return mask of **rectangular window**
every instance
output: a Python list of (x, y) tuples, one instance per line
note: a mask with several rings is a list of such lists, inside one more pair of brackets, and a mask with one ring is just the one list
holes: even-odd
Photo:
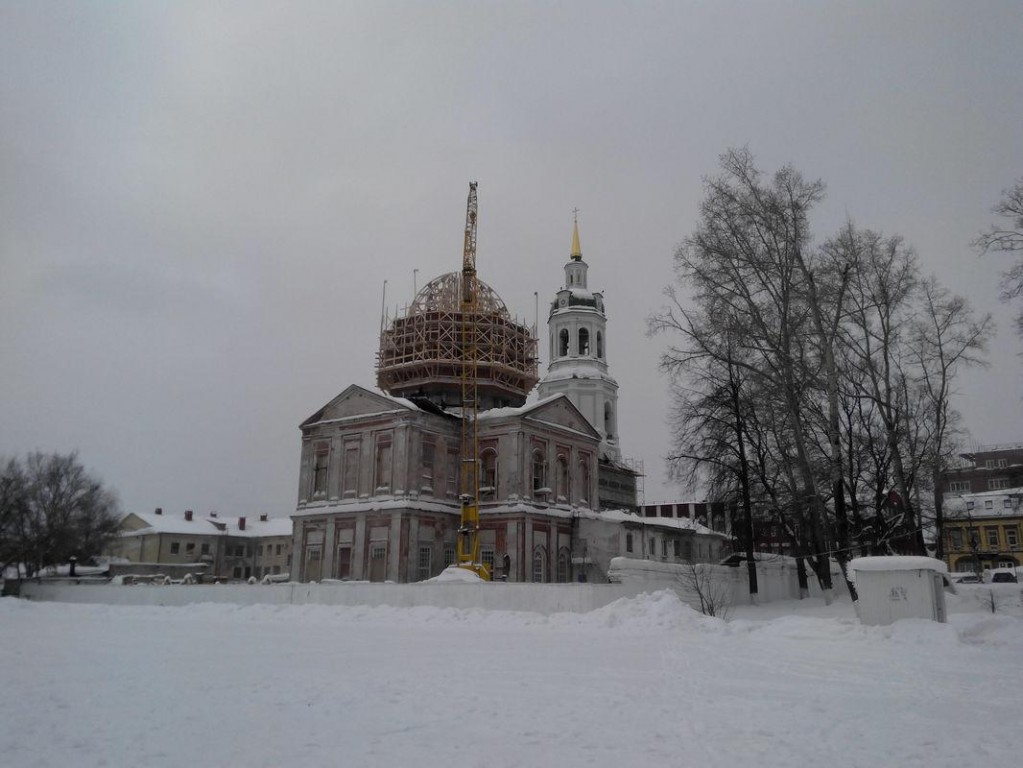
[(276, 547), (276, 555), (279, 556), (282, 554), (282, 544), (277, 544)]
[(993, 500), (985, 500), (985, 509), (993, 509)]
[(491, 547), (481, 548), (481, 562), (488, 567), (489, 571), (493, 575), (494, 571), (495, 555), (495, 550)]
[(458, 494), (459, 470), (459, 455), (457, 451), (448, 451), (447, 457), (446, 495), (450, 498), (456, 498)]
[(190, 543), (186, 543), (186, 553), (190, 554), (194, 553), (195, 547), (195, 543), (193, 542), (188, 542)]
[(208, 543), (203, 543), (201, 546), (201, 554), (204, 555), (208, 555), (210, 551), (210, 544)]
[(1018, 530), (1016, 526), (1006, 526), (1004, 530), (1007, 546), (1014, 548), (1018, 547)]
[(346, 545), (338, 547), (335, 563), (336, 578), (344, 580), (351, 577), (352, 548)]
[(547, 489), (547, 465), (545, 455), (543, 450), (539, 448), (534, 448), (531, 461), (532, 467), (532, 490), (535, 495), (542, 495), (546, 493)]
[(949, 481), (948, 486), (949, 492), (970, 492), (970, 482), (965, 480), (956, 480), (954, 481)]
[(1007, 488), (1009, 487), (1009, 478), (1001, 477), (999, 478), (992, 478), (988, 480), (988, 488), (991, 490), (997, 490)]
[(997, 467), (999, 468), (1003, 468), (1007, 467), (1007, 459), (1003, 458), (1001, 458), (997, 460)]
[(676, 558), (681, 558), (681, 542), (679, 539), (675, 539), (673, 544), (674, 556)]
[(987, 543), (988, 547), (997, 549), (999, 544), (998, 537), (998, 530), (994, 527), (987, 527), (985, 530)]
[(985, 462), (985, 467), (990, 469), (995, 467), (995, 460), (993, 459), (987, 459)]
[(1006, 508), (1011, 508), (1012, 506), (1012, 500), (1009, 498), (1007, 498), (1003, 500), (1003, 507)]
[(343, 485), (342, 492), (344, 497), (351, 498), (358, 496), (359, 452), (359, 445), (358, 441), (348, 441), (345, 445), (344, 453), (343, 474)]
[(418, 580), (423, 581), (429, 579), (432, 575), (431, 571), (432, 567), (432, 547), (420, 547), (418, 553)]
[(179, 554), (180, 550), (180, 542), (171, 542), (170, 548), (170, 552), (173, 556)]
[(455, 548), (451, 546), (446, 546), (444, 549), (444, 563), (445, 567), (451, 566), (455, 561)]
[(949, 534), (949, 538), (950, 548), (954, 550), (958, 550), (962, 549), (963, 541), (963, 533), (961, 529), (950, 529)]
[(329, 456), (329, 444), (325, 442), (316, 444), (315, 453), (313, 479), (313, 496), (325, 495), (327, 491), (327, 487)]
[(975, 502), (971, 501), (967, 501), (966, 503), (966, 507), (969, 511), (970, 510), (974, 509), (975, 505)]
[(656, 541), (652, 536), (649, 541), (649, 556), (653, 558), (656, 554)]
[(420, 492), (432, 495), (433, 491), (434, 463), (435, 459), (435, 450), (436, 446), (435, 437), (431, 435), (424, 435), (422, 442), (422, 455)]
[(662, 558), (667, 558), (668, 554), (668, 539), (662, 539)]
[(375, 490), (377, 494), (389, 493), (391, 489), (392, 465), (391, 459), (392, 455), (392, 445), (390, 435), (378, 437), (376, 447), (375, 470)]
[(241, 566), (235, 566), (233, 570), (233, 578), (241, 578), (242, 573), (242, 569)]
[(633, 552), (633, 533), (627, 533), (626, 536), (626, 543), (625, 541), (626, 552), (631, 553)]

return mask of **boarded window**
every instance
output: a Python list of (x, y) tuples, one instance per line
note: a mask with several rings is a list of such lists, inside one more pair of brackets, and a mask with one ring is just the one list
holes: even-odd
[(391, 488), (392, 468), (392, 445), (390, 436), (383, 436), (378, 438), (376, 448), (375, 471), (375, 489), (377, 494), (386, 493), (390, 492)]
[(353, 441), (345, 444), (343, 471), (343, 495), (346, 497), (354, 497), (358, 495), (359, 455), (359, 446), (358, 442)]
[(558, 501), (566, 502), (570, 501), (569, 494), (569, 465), (567, 457), (562, 453), (557, 459), (557, 484), (556, 493)]
[(485, 449), (481, 455), (481, 484), (480, 491), (482, 499), (494, 499), (498, 497), (498, 489), (497, 452), (493, 449)]
[(316, 445), (314, 462), (313, 485), (313, 495), (326, 495), (327, 489), (329, 458), (329, 444), (324, 442)]

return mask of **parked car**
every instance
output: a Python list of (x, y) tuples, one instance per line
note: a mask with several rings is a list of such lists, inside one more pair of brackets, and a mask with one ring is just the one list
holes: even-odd
[(1017, 583), (1017, 576), (1013, 571), (1005, 570), (1000, 570), (992, 572), (991, 579), (991, 583)]
[(958, 584), (973, 584), (982, 583), (982, 578), (974, 573), (965, 572), (961, 573), (953, 573), (949, 575), (953, 583)]

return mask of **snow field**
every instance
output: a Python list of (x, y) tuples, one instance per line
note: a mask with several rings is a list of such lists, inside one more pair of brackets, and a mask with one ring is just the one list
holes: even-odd
[(201, 604), (175, 608), (0, 601), (0, 763), (7, 766), (289, 766), (622, 766), (777, 766), (816, 761), (832, 766), (946, 766), (1016, 764), (1023, 748), (1018, 721), (1023, 622), (1018, 616), (983, 613), (966, 597), (951, 600), (975, 612), (954, 614), (948, 625), (906, 620), (887, 627), (862, 627), (847, 602), (825, 607), (818, 600), (739, 609), (731, 621), (702, 617), (666, 591), (617, 602), (587, 614), (544, 615), (471, 609)]

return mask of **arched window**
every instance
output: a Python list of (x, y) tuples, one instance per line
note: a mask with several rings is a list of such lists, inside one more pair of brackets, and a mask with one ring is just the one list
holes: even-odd
[(482, 499), (497, 499), (498, 489), (497, 453), (493, 448), (487, 448), (481, 454), (481, 481), (480, 494)]
[(556, 497), (559, 502), (568, 502), (570, 493), (569, 476), (569, 465), (567, 457), (563, 454), (559, 454), (557, 461), (556, 492)]
[(599, 330), (596, 334), (596, 356), (601, 359), (603, 358), (603, 341), (602, 334)]
[(545, 547), (539, 545), (534, 548), (532, 568), (532, 581), (535, 583), (542, 583), (547, 581), (547, 555)]
[(590, 347), (589, 332), (587, 328), (581, 328), (578, 333), (578, 355), (588, 355)]
[(604, 408), (604, 431), (608, 439), (612, 439), (614, 436), (614, 426), (613, 411), (610, 403), (605, 403)]
[(557, 576), (557, 581), (561, 583), (566, 583), (570, 581), (571, 577), (571, 556), (568, 548), (563, 547), (558, 551)]
[(569, 355), (569, 331), (566, 329), (561, 329), (559, 336), (559, 356), (563, 357)]
[(541, 495), (547, 492), (547, 466), (543, 451), (539, 449), (535, 449), (532, 454), (532, 481), (533, 491), (535, 495)]

